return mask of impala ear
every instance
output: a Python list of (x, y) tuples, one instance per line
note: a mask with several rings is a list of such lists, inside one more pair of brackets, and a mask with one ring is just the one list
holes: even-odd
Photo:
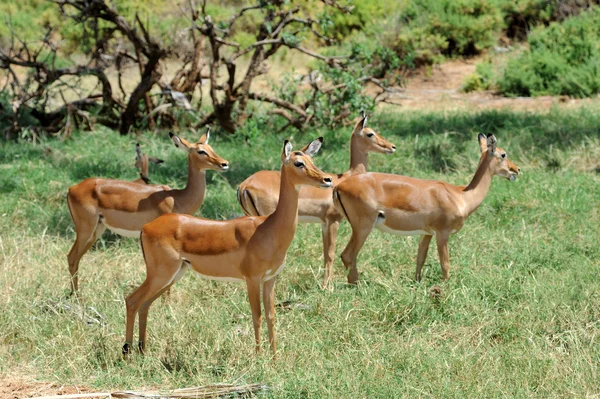
[(208, 143), (210, 136), (210, 126), (207, 126), (207, 132), (203, 135), (200, 138), (198, 142), (200, 144), (208, 144)]
[(302, 152), (311, 157), (312, 157), (318, 152), (321, 147), (323, 141), (323, 137), (318, 137), (318, 138), (312, 141), (309, 145), (302, 149)]
[(291, 151), (292, 153), (292, 147), (291, 143), (287, 140), (285, 140), (281, 157), (283, 163), (286, 164), (289, 162)]
[(181, 150), (187, 153), (191, 150), (191, 145), (187, 140), (183, 139), (171, 132), (170, 131), (169, 135), (175, 146), (176, 147)]
[(367, 118), (368, 118), (364, 110), (361, 110), (360, 113), (361, 118), (359, 120), (356, 125), (354, 129), (353, 134), (360, 136), (362, 136), (364, 128), (366, 127), (367, 122)]
[(494, 135), (490, 134), (487, 137), (487, 147), (490, 154), (494, 154), (496, 151), (496, 145), (497, 141)]
[(155, 164), (159, 164), (164, 162), (164, 160), (154, 157), (148, 157), (148, 159), (151, 163)]
[(487, 137), (483, 133), (479, 133), (478, 136), (478, 142), (482, 153), (486, 151), (487, 151)]

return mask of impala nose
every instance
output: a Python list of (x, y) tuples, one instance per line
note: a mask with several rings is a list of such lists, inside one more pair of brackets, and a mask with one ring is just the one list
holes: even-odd
[(521, 169), (519, 168), (517, 168), (517, 172), (520, 174), (521, 173)]
[(227, 170), (228, 168), (228, 162), (224, 162), (220, 164), (220, 165), (223, 170)]
[(393, 145), (391, 146), (394, 151), (396, 148), (396, 147), (397, 146)]
[(331, 177), (326, 177), (322, 180), (326, 183), (331, 184), (332, 182), (332, 181)]

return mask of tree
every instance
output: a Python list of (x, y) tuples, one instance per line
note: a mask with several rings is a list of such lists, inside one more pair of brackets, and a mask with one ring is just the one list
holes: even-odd
[[(380, 48), (370, 52), (359, 47), (347, 55), (325, 56), (307, 47), (311, 40), (326, 45), (335, 42), (327, 36), (328, 21), (326, 12), (320, 19), (313, 19), (301, 7), (283, 0), (259, 0), (253, 4), (241, 7), (230, 17), (216, 21), (207, 13), (205, 0), (199, 7), (191, 0), (180, 10), (188, 16), (190, 50), (168, 48), (152, 37), (150, 28), (138, 15), (130, 22), (104, 0), (49, 0), (58, 5), (63, 15), (83, 27), (81, 41), (92, 44), (86, 63), (58, 69), (55, 62), (60, 49), (51, 26), (42, 41), (34, 45), (21, 40), (13, 29), (10, 48), (0, 51), (0, 68), (6, 72), (5, 88), (9, 89), (12, 105), (12, 123), (7, 129), (7, 136), (13, 136), (24, 125), (22, 115), (30, 113), (47, 132), (63, 131), (73, 120), (77, 125), (83, 117), (89, 123), (89, 111), (95, 121), (119, 130), (122, 135), (146, 121), (152, 129), (157, 115), (163, 124), (172, 125), (178, 121), (171, 111), (176, 105), (198, 115), (197, 124), (217, 123), (228, 132), (233, 132), (248, 119), (250, 102), (266, 103), (271, 114), (285, 119), (288, 125), (301, 130), (311, 125), (343, 123), (346, 118), (363, 108), (372, 108), (377, 101), (386, 101), (389, 90), (385, 75), (400, 65), (392, 52)], [(305, 76), (287, 76), (284, 83), (267, 92), (257, 91), (253, 84), (257, 77), (268, 72), (267, 60), (284, 48), (304, 54), (318, 61), (320, 66)], [(251, 14), (254, 22), (244, 27), (255, 39), (251, 44), (243, 46), (232, 39), (241, 21)], [(126, 92), (122, 85), (123, 72), (130, 67), (139, 68), (140, 80), (131, 92)], [(169, 83), (165, 81), (163, 64), (169, 58), (179, 59), (180, 68)], [(91, 92), (85, 92), (73, 79), (80, 79), (87, 76), (95, 76), (99, 85)], [(341, 5), (335, 0), (320, 0), (324, 8), (349, 13), (353, 8)], [(113, 89), (106, 70), (111, 67), (116, 68), (120, 97)], [(362, 88), (373, 83), (378, 89), (375, 97), (364, 96)], [(206, 89), (213, 109), (207, 110), (199, 108)], [(29, 71), (25, 80), (18, 78), (15, 68), (25, 68)], [(52, 109), (49, 98), (62, 98), (62, 106)], [(64, 90), (76, 93), (77, 100), (66, 101)], [(161, 105), (152, 103), (158, 87)], [(208, 89), (202, 86), (203, 79), (208, 80)]]

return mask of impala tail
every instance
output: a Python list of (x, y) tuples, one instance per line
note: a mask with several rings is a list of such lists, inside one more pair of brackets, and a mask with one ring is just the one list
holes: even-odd
[(247, 216), (261, 216), (259, 211), (251, 194), (246, 188), (238, 187), (237, 192), (237, 196), (238, 202)]
[(341, 200), (340, 194), (339, 193), (337, 188), (336, 186), (333, 190), (333, 198), (334, 204), (339, 212), (342, 214), (345, 219), (349, 221), (349, 218), (345, 208)]

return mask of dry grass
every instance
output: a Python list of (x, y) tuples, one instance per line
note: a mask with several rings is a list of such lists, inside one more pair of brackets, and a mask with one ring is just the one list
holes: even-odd
[[(370, 157), (370, 168), (463, 183), (471, 176), (477, 161), (476, 132), (494, 130), (500, 144), (525, 172), (515, 184), (496, 178), (484, 203), (450, 244), (452, 278), (442, 282), (434, 245), (421, 283), (412, 281), (418, 239), (372, 233), (359, 257), (360, 284), (356, 287), (347, 286), (340, 261), (336, 261), (334, 291), (325, 293), (318, 288), (322, 271), (320, 228), (313, 225), (301, 226), (288, 252), (288, 262), (277, 283), (276, 327), (280, 358), (274, 364), (268, 351), (258, 356), (254, 353), (250, 313), (244, 285), (206, 281), (189, 274), (173, 288), (170, 297), (157, 301), (150, 311), (148, 353), (125, 363), (121, 357), (125, 323), (124, 297), (144, 279), (144, 264), (136, 241), (107, 235), (81, 260), (81, 299), (67, 298), (68, 282), (66, 255), (74, 237), (64, 201), (66, 187), (89, 174), (133, 178), (133, 139), (106, 132), (80, 134), (71, 142), (3, 144), (0, 160), (2, 192), (0, 208), (0, 375), (16, 370), (45, 381), (103, 391), (172, 389), (223, 382), (238, 385), (260, 382), (268, 386), (272, 397), (490, 397), (597, 397), (600, 392), (598, 369), (600, 358), (600, 264), (599, 175), (594, 169), (600, 149), (597, 113), (587, 109), (577, 113), (558, 111), (545, 116), (511, 113), (398, 115), (373, 117), (371, 124), (398, 145), (394, 157)], [(216, 135), (214, 148), (233, 165), (227, 174), (209, 174), (208, 197), (200, 213), (213, 218), (238, 214), (234, 186), (257, 167), (274, 167), (278, 161), (280, 141), (266, 135), (244, 147)], [(166, 164), (150, 171), (152, 179), (178, 188), (184, 180), (185, 168), (182, 158), (161, 135), (143, 138), (147, 151), (166, 159)], [(341, 171), (347, 160), (347, 130), (323, 132), (326, 144), (315, 162), (326, 170)], [(343, 224), (338, 242), (338, 254), (349, 238), (348, 226)]]

